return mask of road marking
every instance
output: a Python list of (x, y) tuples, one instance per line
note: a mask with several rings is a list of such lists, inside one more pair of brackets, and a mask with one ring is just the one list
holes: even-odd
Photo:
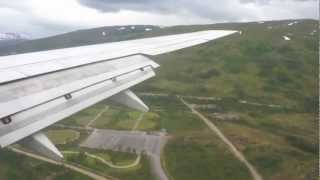
[(236, 158), (237, 158), (246, 165), (246, 166), (249, 170), (254, 180), (263, 180), (262, 176), (261, 176), (251, 163), (249, 163), (243, 154), (239, 151), (236, 148), (232, 143), (218, 128), (218, 127), (203, 115), (201, 113), (194, 109), (194, 107), (186, 102), (182, 97), (178, 97), (184, 105), (185, 105), (195, 114), (202, 120), (203, 120), (208, 127), (216, 134), (217, 134), (220, 139), (226, 144), (227, 144), (232, 153), (234, 154)]

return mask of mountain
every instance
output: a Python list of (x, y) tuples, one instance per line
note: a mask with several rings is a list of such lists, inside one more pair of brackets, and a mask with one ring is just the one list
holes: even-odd
[(17, 40), (21, 40), (26, 39), (28, 38), (24, 35), (16, 33), (0, 33), (0, 41), (4, 41)]
[[(219, 24), (163, 27), (143, 25), (127, 26), (115, 26), (81, 30), (45, 38), (26, 41), (0, 48), (0, 55), (20, 53), (85, 45), (164, 35), (213, 29), (214, 30), (224, 29), (241, 31), (241, 35), (230, 36), (214, 42), (165, 55), (154, 57), (161, 60), (161, 63), (169, 63), (168, 67), (162, 69), (157, 77), (158, 81), (152, 81), (142, 86), (155, 91), (162, 91), (174, 93), (216, 95), (236, 97), (240, 96), (255, 100), (292, 105), (306, 108), (308, 103), (314, 104), (317, 96), (317, 81), (313, 81), (317, 73), (318, 37), (319, 33), (317, 20), (290, 20), (242, 23), (223, 23)], [(172, 68), (174, 63), (178, 64), (179, 74)], [(198, 86), (191, 85), (187, 81), (198, 82)], [(221, 84), (223, 88), (218, 88), (210, 83)], [(240, 77), (246, 83), (237, 83)], [(186, 57), (184, 61), (177, 61), (182, 57)], [(185, 53), (180, 56), (181, 51)]]
[(8, 55), (12, 54), (29, 52), (42, 50), (62, 48), (77, 46), (92, 44), (110, 42), (123, 40), (130, 39), (137, 37), (137, 39), (141, 33), (156, 31), (161, 28), (157, 26), (143, 25), (132, 25), (130, 26), (119, 26), (101, 27), (92, 29), (80, 30), (50, 37), (32, 40), (24, 41), (17, 43), (5, 46), (0, 46), (0, 55)]
[(28, 40), (28, 37), (25, 35), (17, 33), (13, 33), (8, 32), (4, 33), (0, 33), (0, 49), (6, 47), (11, 46), (11, 47), (15, 46), (15, 45), (25, 41)]
[[(168, 62), (168, 67), (162, 68), (155, 80), (148, 83), (144, 83), (143, 87), (155, 91), (163, 91), (173, 93), (215, 95), (237, 97), (245, 97), (250, 99), (294, 106), (304, 107), (311, 103), (314, 110), (315, 97), (317, 97), (317, 82), (315, 78), (317, 70), (318, 40), (319, 31), (317, 20), (292, 20), (257, 22), (239, 23), (223, 23), (219, 24), (163, 27), (143, 25), (127, 26), (115, 26), (81, 30), (45, 38), (26, 41), (0, 48), (0, 55), (5, 55), (17, 53), (23, 53), (42, 50), (62, 48), (132, 39), (213, 29), (214, 30), (224, 29), (241, 31), (241, 36), (235, 35), (203, 45), (169, 54), (155, 57), (155, 59), (160, 59), (165, 67)], [(211, 83), (218, 84), (225, 88), (218, 88)], [(172, 64), (177, 65), (176, 69), (172, 69)], [(197, 82), (197, 86), (187, 82)], [(183, 57), (187, 60), (179, 60)], [(185, 53), (180, 56), (181, 51)]]
[[(68, 47), (156, 36), (205, 30), (219, 30), (224, 29), (241, 31), (239, 33), (197, 46), (170, 53), (152, 57), (161, 67), (157, 69), (155, 77), (137, 86), (133, 90), (141, 95), (143, 99), (150, 107), (151, 112), (146, 114), (141, 122), (141, 127), (153, 131), (166, 130), (170, 136), (161, 158), (167, 174), (177, 180), (242, 179), (249, 179), (246, 170), (238, 160), (233, 160), (229, 150), (225, 149), (225, 145), (215, 134), (211, 133), (204, 123), (183, 105), (177, 95), (189, 103), (218, 127), (235, 146), (261, 174), (265, 180), (304, 180), (317, 178), (319, 150), (318, 141), (318, 107), (319, 90), (318, 86), (319, 62), (319, 22), (315, 20), (292, 20), (201, 25), (165, 27), (149, 26), (125, 26), (105, 27), (76, 31), (51, 37), (27, 41), (0, 49), (2, 55)], [(127, 126), (131, 128), (131, 119), (136, 120), (135, 112), (127, 114), (125, 109), (111, 109), (115, 106), (110, 106), (111, 110), (106, 113), (97, 121), (102, 127), (122, 130)], [(18, 162), (23, 158), (17, 158), (14, 154), (10, 155), (0, 153), (0, 165), (8, 177), (13, 177), (8, 179), (17, 179), (17, 173), (26, 174), (20, 177), (30, 177), (30, 171), (36, 174), (44, 174), (34, 170), (35, 164), (28, 166)], [(79, 158), (69, 158), (80, 161), (95, 170), (103, 169), (109, 175), (114, 175), (120, 179), (152, 179), (142, 177), (148, 170), (148, 165), (142, 164), (137, 168), (122, 171), (105, 168), (99, 164), (87, 162), (80, 153)], [(94, 116), (103, 109), (104, 105), (100, 104), (97, 109), (90, 109), (71, 118), (71, 125), (80, 124)], [(138, 178), (132, 177), (132, 172), (140, 172)], [(70, 144), (61, 146), (68, 150)], [(48, 168), (51, 175), (54, 168)], [(23, 162), (34, 162), (27, 159)], [(148, 93), (152, 96), (142, 96)], [(7, 179), (2, 177), (0, 172), (0, 179)], [(21, 165), (17, 170), (16, 165)]]

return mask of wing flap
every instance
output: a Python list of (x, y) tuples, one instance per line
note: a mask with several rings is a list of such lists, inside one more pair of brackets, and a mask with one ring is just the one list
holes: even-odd
[(54, 99), (90, 86), (97, 83), (137, 70), (147, 67), (157, 68), (159, 65), (155, 63), (149, 58), (139, 55), (135, 55), (110, 61), (98, 63), (72, 69), (27, 80), (23, 82), (18, 82), (0, 86), (0, 110), (0, 118), (8, 116)]
[(155, 74), (152, 67), (146, 67), (143, 71), (137, 70), (133, 72), (120, 76), (118, 76), (116, 81), (110, 80), (100, 83), (70, 94), (72, 98), (68, 99), (64, 97), (58, 98), (48, 102), (24, 111), (18, 113), (11, 116), (12, 123), (6, 125), (0, 126), (0, 147), (5, 147), (37, 132), (57, 122), (78, 112), (103, 100), (129, 88), (141, 82), (154, 76)]

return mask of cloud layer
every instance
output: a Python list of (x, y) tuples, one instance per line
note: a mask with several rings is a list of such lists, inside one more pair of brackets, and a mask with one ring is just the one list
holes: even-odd
[(138, 24), (168, 25), (187, 24), (196, 24), (237, 21), (254, 21), (280, 19), (311, 18), (318, 18), (318, 0), (222, 0), (163, 0), (159, 1), (151, 0), (69, 0), (30, 0), (10, 1), (0, 0), (0, 32), (15, 32), (28, 34), (34, 37), (41, 37), (70, 31), (82, 28), (115, 25)]

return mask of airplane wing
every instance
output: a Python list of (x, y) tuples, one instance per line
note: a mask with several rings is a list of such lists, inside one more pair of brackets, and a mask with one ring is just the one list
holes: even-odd
[(19, 143), (29, 147), (44, 155), (56, 160), (63, 158), (62, 154), (58, 150), (53, 144), (41, 131), (49, 126), (101, 101), (108, 98), (113, 101), (117, 102), (142, 111), (148, 111), (148, 108), (129, 88), (154, 76), (154, 71), (159, 65), (150, 59), (150, 56), (166, 53), (180, 49), (200, 44), (225, 36), (235, 33), (237, 31), (201, 31), (198, 32), (141, 39), (93, 45), (61, 49), (14, 55), (0, 57), (0, 147), (3, 148), (15, 143)]

